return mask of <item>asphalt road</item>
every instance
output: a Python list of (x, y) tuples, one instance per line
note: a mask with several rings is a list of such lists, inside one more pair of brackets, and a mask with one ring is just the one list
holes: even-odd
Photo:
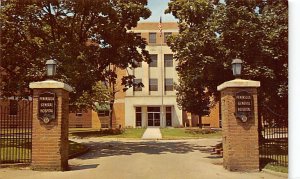
[(0, 169), (0, 179), (78, 179), (92, 179), (96, 178), (123, 179), (133, 179), (137, 178), (150, 179), (192, 179), (196, 178), (211, 179), (268, 179), (287, 178), (287, 175), (270, 173), (265, 171), (248, 173), (243, 172), (230, 172), (224, 169), (222, 165), (222, 158), (216, 155), (211, 154), (212, 146), (220, 142), (220, 139), (206, 139), (178, 140), (174, 141), (166, 140), (150, 141), (146, 140), (118, 140), (94, 138), (88, 139), (76, 139), (77, 142), (81, 142), (87, 144), (91, 150), (87, 153), (77, 158), (69, 160), (70, 171), (62, 172), (33, 171), (28, 168), (4, 168)]

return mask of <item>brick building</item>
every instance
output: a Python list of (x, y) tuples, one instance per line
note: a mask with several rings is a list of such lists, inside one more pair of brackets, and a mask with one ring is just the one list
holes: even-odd
[[(162, 28), (163, 30), (161, 36), (157, 22), (145, 22), (143, 23), (139, 23), (137, 27), (131, 30), (147, 40), (148, 44), (146, 48), (149, 51), (152, 61), (149, 65), (145, 62), (139, 63), (139, 67), (132, 70), (128, 69), (128, 72), (136, 77), (136, 82), (142, 82), (145, 86), (142, 88), (131, 88), (124, 92), (122, 91), (123, 87), (121, 84), (121, 77), (127, 75), (127, 71), (118, 69), (117, 72), (119, 78), (116, 86), (121, 90), (116, 94), (116, 98), (113, 111), (113, 127), (138, 127), (157, 126), (164, 127), (171, 126), (175, 127), (184, 126), (198, 126), (198, 116), (187, 113), (183, 111), (177, 106), (176, 97), (176, 92), (174, 89), (174, 83), (178, 83), (178, 76), (176, 70), (175, 70), (177, 62), (173, 59), (173, 53), (166, 43), (166, 36), (178, 33), (178, 25), (174, 22), (168, 22), (162, 23)], [(87, 127), (89, 128), (108, 127), (109, 123), (108, 109), (104, 109), (97, 113), (89, 110), (70, 114), (70, 127)], [(219, 113), (219, 104), (217, 104), (211, 108), (211, 115), (202, 117), (202, 125), (216, 128), (220, 128)]]

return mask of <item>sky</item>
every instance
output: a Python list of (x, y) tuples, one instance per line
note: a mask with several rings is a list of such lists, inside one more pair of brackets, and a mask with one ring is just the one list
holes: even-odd
[(141, 22), (159, 22), (160, 16), (162, 16), (162, 22), (175, 22), (176, 20), (173, 15), (164, 13), (165, 9), (167, 9), (169, 0), (148, 0), (148, 4), (147, 7), (151, 10), (152, 14), (151, 15), (148, 19), (144, 20), (142, 18)]

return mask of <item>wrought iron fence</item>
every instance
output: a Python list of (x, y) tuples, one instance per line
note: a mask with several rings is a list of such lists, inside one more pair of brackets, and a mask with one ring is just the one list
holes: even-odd
[(263, 107), (264, 111), (268, 111), (268, 115), (260, 115), (259, 129), (260, 155), (260, 163), (262, 168), (269, 163), (273, 165), (279, 166), (288, 167), (288, 117), (281, 115), (275, 113), (275, 112), (264, 106)]
[(32, 136), (32, 101), (26, 100), (15, 101), (13, 100), (9, 100), (5, 101), (1, 101), (0, 112), (0, 164), (11, 163), (31, 163)]

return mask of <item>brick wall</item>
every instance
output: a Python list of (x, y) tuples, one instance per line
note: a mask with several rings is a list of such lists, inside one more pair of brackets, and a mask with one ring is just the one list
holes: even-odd
[(50, 89), (46, 91), (55, 92), (57, 96), (56, 109), (56, 119), (47, 124), (46, 124), (38, 119), (38, 98), (39, 94), (44, 92), (47, 90), (39, 89), (34, 89), (33, 108), (33, 118), (32, 141), (32, 163), (31, 167), (35, 170), (61, 170), (59, 171), (67, 170), (68, 166), (68, 150), (69, 146), (68, 139), (68, 129), (69, 101), (69, 97), (68, 92), (62, 89)]
[(219, 111), (220, 113), (219, 106), (219, 102), (215, 104), (210, 110), (211, 110), (209, 115), (207, 116), (203, 116), (202, 119), (202, 124), (204, 124), (204, 126), (208, 126), (214, 128), (220, 128), (219, 121)]
[(92, 128), (92, 110), (86, 109), (87, 110), (82, 110), (81, 113), (82, 115), (79, 116), (78, 114), (76, 117), (76, 112), (70, 112), (69, 115), (69, 127), (72, 128)]
[(114, 128), (118, 128), (121, 124), (121, 127), (125, 127), (125, 107), (124, 103), (116, 103), (114, 104), (113, 115), (113, 126)]
[[(202, 117), (202, 123), (205, 128), (205, 126), (215, 128), (220, 128), (219, 119), (220, 121), (219, 112), (220, 112), (219, 107), (219, 101), (215, 106), (210, 109), (211, 110), (210, 115)], [(198, 115), (191, 114), (185, 111), (183, 111), (183, 123), (189, 124), (190, 127), (198, 127), (199, 122), (199, 118)]]
[(241, 90), (241, 88), (225, 88), (221, 93), (221, 108), (222, 116), (223, 150), (223, 166), (227, 169), (233, 171), (257, 171), (259, 168), (259, 157), (258, 132), (257, 101), (257, 93), (256, 88), (242, 88), (244, 89), (252, 94), (253, 94), (254, 109), (254, 118), (244, 123), (239, 120), (235, 118), (235, 101), (234, 96), (236, 92)]

